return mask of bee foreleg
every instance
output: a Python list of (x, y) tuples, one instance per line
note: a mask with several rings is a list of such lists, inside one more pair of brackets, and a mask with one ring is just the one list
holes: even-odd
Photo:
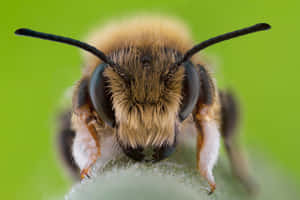
[(73, 99), (73, 103), (74, 107), (73, 108), (74, 112), (72, 118), (72, 125), (76, 132), (76, 134), (73, 145), (73, 155), (75, 160), (81, 171), (81, 179), (88, 175), (89, 171), (92, 166), (101, 155), (100, 143), (100, 139), (96, 131), (97, 122), (95, 117), (90, 106), (88, 93), (87, 92), (88, 88), (87, 79), (82, 79), (79, 84), (76, 91)]
[(208, 182), (210, 186), (210, 193), (213, 193), (216, 187), (216, 186), (213, 174), (213, 168), (217, 160), (219, 152), (220, 142), (220, 134), (218, 125), (217, 121), (209, 118), (207, 112), (208, 107), (203, 108), (201, 112), (195, 115), (195, 118), (198, 135), (197, 140), (197, 167), (200, 173)]
[(216, 187), (214, 177), (212, 171), (214, 166), (217, 161), (219, 151), (220, 141), (219, 121), (217, 120), (218, 112), (218, 100), (216, 95), (215, 84), (208, 71), (202, 65), (198, 64), (197, 66), (200, 80), (201, 82), (201, 89), (200, 96), (198, 102), (194, 111), (194, 118), (198, 134), (197, 141), (197, 167), (200, 173), (208, 182), (210, 186), (210, 193), (213, 193)]

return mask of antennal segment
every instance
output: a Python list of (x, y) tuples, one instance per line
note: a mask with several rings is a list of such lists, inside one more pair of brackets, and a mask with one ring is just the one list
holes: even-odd
[(261, 23), (245, 28), (241, 29), (221, 35), (215, 37), (207, 40), (197, 45), (196, 45), (191, 49), (186, 52), (183, 58), (175, 63), (175, 66), (178, 66), (189, 59), (195, 54), (201, 50), (206, 48), (207, 47), (223, 41), (227, 40), (244, 35), (255, 32), (260, 31), (267, 30), (271, 28), (271, 27), (269, 24), (265, 23)]
[(17, 35), (28, 36), (43, 39), (47, 40), (54, 41), (67, 44), (78, 47), (87, 51), (93, 54), (99, 58), (104, 62), (112, 66), (117, 66), (114, 62), (109, 59), (103, 52), (92, 46), (86, 43), (70, 38), (56, 35), (45, 33), (39, 32), (24, 28), (22, 28), (15, 31), (16, 36)]

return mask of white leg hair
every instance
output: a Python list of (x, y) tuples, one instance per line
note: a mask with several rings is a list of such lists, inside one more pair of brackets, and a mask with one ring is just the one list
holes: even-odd
[(117, 142), (115, 138), (112, 134), (105, 134), (100, 137), (99, 140), (101, 150), (101, 154), (99, 158), (97, 146), (95, 141), (85, 124), (81, 122), (76, 125), (76, 134), (73, 145), (73, 156), (76, 163), (81, 170), (88, 169), (98, 158), (97, 166), (104, 165), (109, 161), (115, 158), (120, 152)]
[(85, 124), (81, 124), (76, 126), (76, 134), (73, 145), (73, 156), (76, 163), (81, 170), (88, 168), (97, 158), (98, 154), (98, 151), (95, 140), (89, 132), (88, 129)]
[(215, 182), (212, 171), (214, 166), (216, 163), (218, 158), (220, 143), (220, 134), (218, 125), (216, 121), (212, 120), (206, 121), (206, 120), (201, 122), (202, 130), (202, 143), (199, 155), (198, 162), (198, 167), (202, 176), (204, 176), (208, 181), (211, 186), (215, 187)]

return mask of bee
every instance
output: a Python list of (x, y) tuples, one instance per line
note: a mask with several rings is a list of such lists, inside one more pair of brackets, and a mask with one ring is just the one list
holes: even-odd
[[(181, 137), (183, 128), (192, 125), (196, 128), (197, 135), (197, 168), (210, 186), (210, 193), (214, 192), (216, 185), (213, 173), (213, 168), (218, 158), (220, 139), (222, 137), (232, 164), (238, 177), (246, 183), (248, 178), (247, 174), (240, 163), (245, 159), (239, 154), (234, 142), (235, 128), (238, 120), (238, 110), (235, 98), (228, 92), (219, 90), (210, 68), (195, 54), (210, 46), (223, 41), (248, 34), (269, 29), (271, 25), (264, 23), (258, 24), (214, 37), (198, 44), (194, 45), (186, 27), (178, 21), (172, 19), (156, 17), (140, 17), (117, 23), (109, 24), (91, 37), (90, 44), (66, 37), (39, 32), (24, 28), (16, 30), (17, 35), (29, 36), (59, 42), (78, 47), (90, 53), (85, 55), (85, 62), (82, 77), (75, 86), (72, 102), (72, 112), (63, 116), (60, 134), (60, 145), (66, 160), (74, 171), (80, 170), (81, 179), (88, 176), (92, 166), (97, 161), (105, 163), (119, 155), (124, 154), (135, 161), (158, 162), (170, 156), (174, 151)], [(152, 151), (150, 156), (145, 153), (147, 149)]]

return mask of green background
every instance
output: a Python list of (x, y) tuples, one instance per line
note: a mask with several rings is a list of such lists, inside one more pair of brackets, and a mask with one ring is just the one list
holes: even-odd
[(264, 156), (268, 160), (272, 160), (274, 167), (283, 168), (287, 176), (293, 177), (295, 184), (300, 185), (300, 162), (299, 105), (300, 95), (298, 91), (300, 66), (298, 55), (300, 28), (299, 2), (290, 0), (282, 1), (267, 0), (235, 1), (202, 1), (180, 0), (164, 1), (160, 0), (150, 1), (132, 1), (126, 0), (102, 1), (98, 0), (72, 1), (53, 0), (49, 1), (28, 0), (2, 1), (0, 16), (1, 24), (1, 58), (0, 87), (1, 125), (0, 144), (1, 199), (59, 199), (68, 190), (70, 183), (59, 164), (55, 155), (54, 132), (54, 120), (65, 89), (73, 85), (80, 77), (81, 58), (78, 49), (35, 39), (16, 37), (13, 33), (16, 28), (29, 27), (37, 30), (69, 36), (80, 39), (86, 35), (90, 29), (109, 19), (141, 12), (153, 12), (176, 16), (184, 20), (190, 27), (195, 41), (201, 41), (213, 36), (260, 22), (268, 22), (273, 26), (272, 30), (247, 36), (219, 44), (206, 50), (204, 54), (215, 63), (220, 87), (233, 88), (241, 99), (244, 114), (243, 131), (243, 141), (250, 147)]

